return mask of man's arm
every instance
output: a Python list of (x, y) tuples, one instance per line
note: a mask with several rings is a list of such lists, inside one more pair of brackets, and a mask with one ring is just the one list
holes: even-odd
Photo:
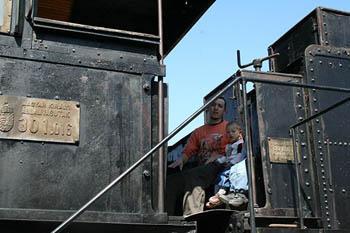
[(168, 166), (168, 167), (173, 168), (179, 167), (179, 168), (181, 171), (184, 165), (185, 164), (186, 164), (189, 159), (187, 155), (183, 153), (179, 159)]

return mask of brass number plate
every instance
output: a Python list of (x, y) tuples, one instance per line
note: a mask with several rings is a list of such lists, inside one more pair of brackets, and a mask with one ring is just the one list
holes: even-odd
[(293, 162), (294, 164), (294, 159), (293, 144), (292, 139), (284, 138), (268, 138), (268, 146), (269, 152), (270, 162), (279, 163), (284, 163)]
[(29, 98), (12, 96), (0, 95), (0, 138), (7, 139), (27, 140), (70, 143), (77, 143), (79, 139), (80, 107), (79, 103), (70, 101), (48, 100), (50, 99)]

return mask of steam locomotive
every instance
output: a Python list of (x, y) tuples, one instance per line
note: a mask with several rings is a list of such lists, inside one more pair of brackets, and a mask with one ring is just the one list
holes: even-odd
[[(350, 207), (349, 161), (350, 140), (349, 133), (350, 53), (350, 13), (321, 7), (317, 8), (268, 48), (270, 56), (239, 67), (255, 66), (255, 71), (241, 69), (203, 98), (206, 104), (172, 132), (167, 133), (167, 86), (162, 79), (165, 75), (164, 58), (212, 4), (214, 0), (188, 1), (153, 1), (123, 0), (117, 1), (49, 0), (2, 0), (0, 27), (0, 222), (2, 233), (36, 232), (249, 232), (349, 232), (350, 226), (345, 213)], [(226, 120), (240, 119), (244, 124), (249, 182), (249, 206), (243, 210), (222, 209), (208, 210), (191, 217), (168, 216), (164, 209), (164, 196), (167, 156), (170, 160), (176, 157), (175, 149), (187, 143), (185, 139), (168, 149), (166, 142), (219, 96), (225, 96), (227, 103)], [(270, 72), (260, 72), (261, 62), (270, 58)], [(254, 82), (254, 89), (247, 94), (247, 82)], [(219, 220), (215, 225), (210, 220)]]

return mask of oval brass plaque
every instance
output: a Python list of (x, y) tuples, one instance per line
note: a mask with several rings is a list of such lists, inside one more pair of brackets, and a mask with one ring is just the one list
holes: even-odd
[(0, 138), (5, 139), (30, 140), (69, 143), (77, 143), (79, 140), (80, 106), (79, 102), (52, 100), (46, 99), (19, 97), (14, 96), (0, 95)]

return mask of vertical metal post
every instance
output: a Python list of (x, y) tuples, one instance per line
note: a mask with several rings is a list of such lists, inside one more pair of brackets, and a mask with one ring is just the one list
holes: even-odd
[(303, 211), (302, 208), (302, 200), (301, 189), (300, 184), (301, 186), (300, 179), (300, 175), (299, 162), (297, 154), (296, 138), (295, 133), (295, 128), (292, 128), (293, 143), (294, 159), (295, 164), (296, 180), (298, 196), (299, 214), (300, 228), (303, 229), (304, 229)]
[(247, 99), (246, 82), (248, 82), (244, 79), (242, 80), (243, 98), (244, 117), (245, 131), (245, 140), (247, 157), (248, 164), (247, 168), (248, 178), (248, 183), (249, 201), (250, 221), (251, 233), (256, 233), (255, 215), (254, 208), (254, 200), (252, 180), (252, 165), (251, 142), (249, 136), (248, 112), (247, 105)]
[[(163, 147), (160, 147), (159, 151), (158, 164), (158, 206), (159, 212), (164, 213), (164, 183), (165, 178), (164, 171), (164, 158)], [(163, 81), (163, 77), (158, 76), (158, 131), (159, 141), (162, 141), (164, 137), (164, 104)], [(163, 13), (162, 4), (162, 0), (158, 0), (158, 26), (160, 42), (159, 45), (160, 65), (164, 65), (163, 37), (163, 19), (162, 15)]]

